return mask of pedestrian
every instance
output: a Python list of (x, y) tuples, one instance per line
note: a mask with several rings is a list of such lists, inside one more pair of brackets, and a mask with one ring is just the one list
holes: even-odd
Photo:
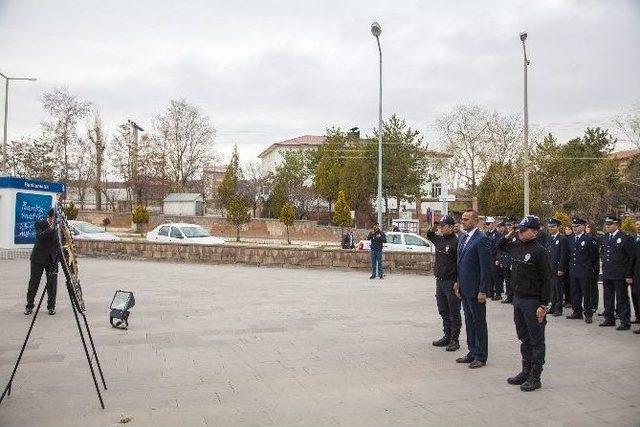
[[(640, 220), (635, 221), (636, 230), (636, 234), (634, 238), (634, 265), (633, 272), (634, 270), (631, 295), (633, 303), (635, 318), (636, 319), (630, 323), (636, 324), (640, 324), (640, 312), (639, 314), (640, 306)], [(633, 332), (640, 335), (640, 329)]]
[(630, 329), (630, 308), (628, 286), (633, 283), (634, 241), (632, 237), (619, 230), (620, 219), (613, 215), (608, 215), (604, 222), (607, 233), (602, 240), (601, 249), (603, 284), (604, 314), (605, 320), (599, 326), (603, 327), (616, 326), (616, 317), (620, 319), (620, 324), (616, 329), (621, 331)]
[(592, 323), (593, 310), (591, 301), (593, 276), (598, 259), (598, 251), (597, 244), (594, 238), (585, 233), (586, 224), (586, 220), (577, 217), (572, 220), (573, 236), (568, 240), (569, 248), (569, 268), (571, 283), (572, 307), (573, 313), (565, 318), (570, 319), (583, 319), (583, 314), (586, 323)]
[[(567, 265), (565, 276), (564, 285), (564, 308), (572, 308), (571, 300), (572, 302), (571, 295), (571, 289), (570, 270)], [(573, 230), (570, 223), (569, 224), (564, 225), (564, 236), (568, 239), (573, 237)], [(567, 240), (567, 249), (569, 249), (568, 244), (569, 240)], [(569, 263), (569, 257), (567, 257), (567, 263)]]
[(598, 313), (599, 299), (599, 288), (598, 284), (600, 276), (600, 250), (602, 243), (602, 239), (598, 233), (595, 224), (592, 222), (588, 222), (585, 228), (585, 232), (589, 235), (594, 239), (595, 239), (598, 250), (597, 253), (597, 259), (594, 264), (594, 268), (591, 283), (591, 297), (593, 312), (598, 314), (598, 316), (603, 316), (605, 313)]
[(548, 254), (549, 263), (551, 295), (551, 301), (550, 314), (554, 316), (561, 316), (563, 311), (563, 298), (568, 260), (568, 248), (567, 239), (564, 234), (559, 231), (561, 224), (559, 220), (552, 218), (547, 222), (548, 236), (545, 246)]
[(30, 268), (30, 279), (28, 285), (26, 300), (27, 300), (24, 315), (30, 315), (33, 311), (35, 297), (39, 287), (43, 272), (46, 273), (47, 310), (50, 315), (54, 315), (56, 302), (58, 265), (59, 255), (58, 241), (55, 228), (55, 210), (52, 208), (48, 211), (47, 218), (35, 222), (36, 241), (32, 250), (30, 258), (31, 263)]
[(439, 222), (439, 234), (430, 229), (427, 233), (427, 237), (435, 246), (435, 259), (434, 274), (436, 278), (436, 300), (438, 311), (442, 319), (444, 336), (432, 343), (433, 346), (446, 347), (446, 351), (455, 351), (460, 348), (459, 341), (461, 326), (461, 301), (455, 294), (453, 289), (457, 274), (457, 257), (458, 241), (453, 229), (455, 222), (451, 216), (444, 215)]
[(476, 210), (466, 210), (462, 216), (462, 224), (467, 233), (460, 241), (458, 248), (457, 281), (454, 285), (454, 292), (462, 301), (465, 318), (468, 352), (464, 357), (455, 360), (459, 363), (468, 363), (471, 369), (479, 368), (486, 365), (488, 354), (488, 335), (486, 319), (486, 297), (491, 281), (491, 241), (478, 227), (479, 218)]
[(349, 228), (344, 236), (343, 240), (342, 241), (342, 249), (354, 249), (355, 247), (354, 242), (354, 238), (352, 229)]
[(491, 240), (491, 267), (492, 265), (491, 284), (488, 293), (486, 297), (494, 301), (496, 292), (497, 285), (495, 282), (495, 275), (492, 273), (495, 269), (496, 254), (494, 250), (496, 241), (497, 243), (498, 234), (496, 229), (495, 218), (487, 216), (485, 220), (486, 227), (485, 232), (486, 236)]
[(499, 241), (498, 245), (502, 248), (507, 248), (510, 254), (512, 262), (512, 284), (514, 292), (514, 320), (517, 336), (521, 343), (520, 349), (522, 360), (522, 369), (520, 373), (507, 379), (508, 384), (519, 385), (522, 391), (532, 391), (541, 387), (540, 378), (545, 360), (545, 333), (547, 306), (550, 292), (550, 264), (547, 252), (537, 239), (537, 235), (540, 230), (540, 221), (538, 217), (533, 215), (528, 215), (519, 223), (517, 234), (513, 230)]
[(376, 276), (383, 280), (383, 261), (382, 256), (383, 244), (387, 242), (385, 233), (380, 228), (377, 222), (373, 226), (372, 231), (368, 235), (367, 240), (370, 240), (371, 244), (370, 243), (371, 263), (372, 273), (369, 279), (375, 279)]

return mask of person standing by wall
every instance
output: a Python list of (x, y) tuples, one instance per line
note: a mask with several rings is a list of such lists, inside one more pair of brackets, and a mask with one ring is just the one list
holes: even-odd
[(378, 223), (375, 223), (372, 230), (366, 239), (371, 241), (370, 248), (372, 273), (369, 279), (373, 279), (377, 276), (381, 279), (383, 279), (383, 261), (382, 256), (383, 244), (386, 243), (386, 235), (380, 228)]
[(35, 295), (36, 296), (43, 272), (46, 272), (47, 309), (50, 315), (54, 315), (55, 311), (58, 269), (57, 269), (59, 250), (55, 227), (55, 213), (52, 207), (48, 212), (46, 219), (35, 222), (36, 240), (30, 257), (31, 263), (31, 271), (26, 300), (27, 301), (24, 314), (29, 315), (33, 312)]

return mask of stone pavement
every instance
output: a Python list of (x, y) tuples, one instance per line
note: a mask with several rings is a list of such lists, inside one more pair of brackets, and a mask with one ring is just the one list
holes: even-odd
[[(0, 426), (111, 426), (130, 419), (129, 425), (169, 426), (302, 425), (325, 426), (465, 425), (640, 426), (640, 336), (557, 317), (550, 319), (547, 330), (547, 357), (542, 390), (526, 394), (507, 384), (504, 378), (518, 371), (520, 361), (510, 306), (488, 302), (489, 360), (485, 368), (474, 370), (453, 362), (463, 351), (452, 354), (429, 344), (440, 335), (440, 320), (435, 309), (433, 277), (391, 274), (384, 281), (372, 280), (363, 272), (197, 265), (83, 258), (79, 260), (89, 317), (109, 389), (104, 394), (106, 410), (100, 409), (64, 287), (59, 285), (58, 314), (52, 317), (43, 312), (37, 320), (31, 342), (16, 377), (12, 394), (0, 406)], [(29, 262), (21, 259), (0, 261), (0, 383), (4, 389), (31, 318), (22, 314)], [(130, 331), (113, 330), (108, 323), (108, 306), (115, 289), (134, 290), (137, 304), (132, 310)]]

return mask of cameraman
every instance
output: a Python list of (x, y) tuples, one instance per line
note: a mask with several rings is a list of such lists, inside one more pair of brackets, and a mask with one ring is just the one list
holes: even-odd
[(55, 310), (57, 283), (57, 267), (59, 251), (55, 227), (55, 212), (52, 207), (48, 212), (46, 219), (35, 222), (36, 240), (30, 257), (31, 263), (31, 271), (27, 294), (27, 302), (24, 314), (29, 315), (33, 312), (34, 304), (34, 300), (39, 287), (43, 271), (46, 271), (47, 310), (50, 315), (55, 315)]

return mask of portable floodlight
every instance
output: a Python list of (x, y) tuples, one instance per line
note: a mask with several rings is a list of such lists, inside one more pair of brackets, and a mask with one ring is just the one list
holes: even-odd
[(114, 295), (110, 308), (110, 322), (113, 328), (127, 329), (128, 325), (129, 309), (135, 305), (135, 299), (133, 293), (128, 291), (117, 290)]

